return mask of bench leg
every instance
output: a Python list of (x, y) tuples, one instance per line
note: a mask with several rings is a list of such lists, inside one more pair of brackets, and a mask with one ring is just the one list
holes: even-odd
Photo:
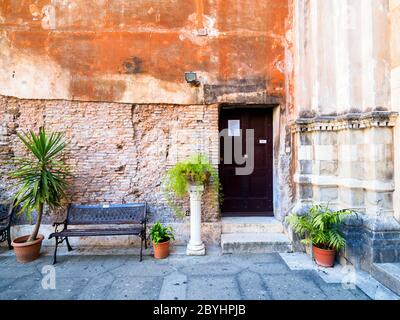
[(143, 236), (141, 237), (141, 241), (140, 256), (140, 263), (142, 261), (142, 257), (143, 243)]
[(58, 242), (58, 237), (55, 237), (55, 247), (53, 260), (53, 264), (54, 266), (57, 262), (57, 251), (59, 240)]
[(10, 228), (8, 228), (7, 233), (7, 241), (9, 250), (12, 250), (13, 248), (11, 244), (11, 241)]
[(73, 250), (71, 246), (70, 245), (68, 238), (68, 237), (65, 238), (67, 246), (69, 252)]

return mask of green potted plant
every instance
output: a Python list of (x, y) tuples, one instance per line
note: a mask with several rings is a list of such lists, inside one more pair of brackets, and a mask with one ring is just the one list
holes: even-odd
[(32, 214), (35, 209), (37, 213), (35, 225), (32, 234), (16, 238), (12, 244), (15, 250), (17, 261), (22, 262), (29, 262), (38, 258), (40, 254), (41, 245), (44, 238), (39, 232), (45, 205), (48, 205), (52, 210), (63, 206), (66, 198), (67, 179), (70, 175), (68, 169), (60, 157), (61, 153), (65, 148), (66, 144), (61, 133), (53, 133), (48, 135), (42, 126), (37, 135), (32, 131), (18, 135), (29, 154), (24, 157), (16, 157), (10, 162), (15, 168), (9, 173), (9, 177), (15, 181), (14, 187), (18, 188), (13, 200), (18, 215), (25, 213), (26, 218), (32, 222), (33, 218)]
[(220, 195), (219, 193), (220, 185), (217, 171), (209, 162), (205, 155), (197, 154), (184, 161), (180, 162), (166, 172), (164, 179), (164, 184), (165, 188), (164, 190), (167, 203), (174, 211), (177, 216), (183, 217), (185, 214), (180, 206), (176, 204), (176, 199), (183, 200), (188, 194), (190, 187), (197, 187), (199, 190), (210, 184), (213, 186), (213, 196), (218, 199)]
[(345, 217), (354, 213), (349, 210), (341, 210), (335, 211), (328, 208), (328, 206), (318, 205), (314, 205), (310, 207), (305, 215), (292, 214), (286, 218), (287, 221), (292, 228), (294, 232), (303, 238), (302, 243), (306, 245), (312, 245), (312, 249), (313, 255), (317, 264), (324, 267), (333, 267), (336, 254), (339, 251), (346, 245), (346, 241), (340, 229)]
[(150, 231), (150, 237), (152, 241), (154, 250), (154, 257), (157, 259), (164, 259), (169, 256), (170, 240), (175, 240), (172, 227), (168, 226), (164, 227), (158, 220), (153, 226)]

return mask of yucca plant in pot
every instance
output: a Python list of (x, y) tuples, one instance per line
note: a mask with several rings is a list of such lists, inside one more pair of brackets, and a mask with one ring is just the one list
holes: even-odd
[(14, 157), (10, 163), (15, 167), (8, 175), (15, 182), (13, 185), (17, 190), (14, 196), (14, 207), (17, 208), (17, 215), (25, 214), (26, 218), (33, 222), (33, 212), (36, 211), (36, 222), (32, 233), (15, 239), (12, 244), (15, 250), (16, 257), (19, 262), (29, 262), (38, 258), (40, 254), (41, 245), (44, 238), (39, 232), (45, 205), (49, 205), (50, 209), (55, 209), (63, 206), (66, 198), (66, 189), (68, 185), (67, 179), (70, 175), (68, 168), (61, 159), (61, 153), (65, 149), (66, 144), (62, 133), (52, 133), (48, 135), (43, 127), (41, 127), (38, 134), (32, 131), (17, 135), (28, 151), (28, 155), (23, 157)]
[(153, 226), (150, 231), (150, 237), (153, 243), (154, 253), (154, 257), (157, 259), (165, 259), (169, 254), (170, 244), (170, 240), (175, 240), (172, 227), (168, 226), (163, 226), (158, 220)]
[(317, 264), (324, 267), (333, 267), (335, 260), (336, 252), (340, 251), (346, 244), (346, 241), (340, 229), (345, 217), (354, 213), (349, 210), (331, 210), (328, 206), (320, 205), (313, 205), (308, 210), (305, 215), (292, 214), (286, 218), (287, 221), (292, 228), (294, 232), (303, 238), (302, 243), (306, 245), (312, 245), (313, 255)]

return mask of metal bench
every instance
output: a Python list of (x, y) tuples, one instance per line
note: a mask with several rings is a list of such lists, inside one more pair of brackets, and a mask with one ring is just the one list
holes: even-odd
[[(66, 220), (62, 222), (52, 224), (55, 228), (55, 232), (51, 234), (48, 239), (55, 238), (55, 247), (53, 264), (57, 263), (57, 251), (58, 245), (65, 241), (67, 245), (68, 251), (73, 250), (67, 238), (71, 237), (106, 236), (135, 235), (141, 237), (140, 260), (142, 262), (143, 241), (147, 250), (146, 232), (147, 206), (146, 202), (139, 204), (129, 204), (104, 206), (94, 205), (69, 205), (68, 207)], [(75, 228), (69, 229), (68, 226), (84, 226), (88, 226), (84, 228)], [(121, 225), (121, 227), (107, 226), (105, 225)], [(59, 231), (60, 226), (64, 228)], [(104, 227), (99, 228), (100, 224)]]
[(12, 202), (0, 202), (0, 242), (2, 242), (7, 241), (9, 249), (12, 250), (13, 248), (11, 244), (11, 239), (10, 230), (13, 212), (14, 212), (12, 204)]

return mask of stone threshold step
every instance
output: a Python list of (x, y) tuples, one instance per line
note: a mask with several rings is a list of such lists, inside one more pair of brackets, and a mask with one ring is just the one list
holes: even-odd
[(221, 245), (223, 253), (270, 253), (277, 252), (281, 253), (292, 252), (292, 244), (289, 238), (283, 233), (231, 233), (227, 234), (221, 234)]
[(400, 263), (374, 263), (371, 268), (371, 272), (372, 276), (380, 282), (398, 295), (400, 295)]
[(283, 233), (284, 229), (283, 225), (280, 221), (273, 217), (224, 217), (221, 219), (222, 229), (222, 233)]

